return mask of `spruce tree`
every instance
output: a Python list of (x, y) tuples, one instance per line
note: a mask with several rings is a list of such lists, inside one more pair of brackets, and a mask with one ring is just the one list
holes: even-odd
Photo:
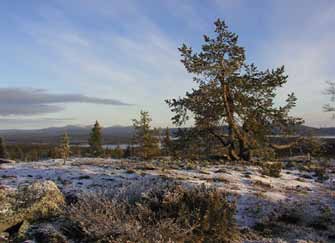
[[(288, 148), (296, 143), (281, 145), (272, 143), (267, 135), (271, 134), (274, 130), (283, 135), (288, 134), (295, 125), (302, 123), (302, 119), (296, 118), (289, 115), (290, 110), (296, 105), (296, 98), (293, 93), (289, 94), (284, 106), (275, 107), (274, 102), (277, 89), (283, 86), (288, 81), (283, 67), (270, 70), (261, 71), (253, 64), (246, 64), (245, 49), (238, 45), (238, 36), (230, 31), (224, 22), (219, 19), (215, 23), (215, 33), (213, 37), (204, 35), (204, 43), (198, 53), (184, 44), (179, 50), (182, 57), (182, 62), (188, 72), (193, 74), (197, 87), (193, 89), (183, 97), (166, 101), (175, 115), (172, 119), (176, 125), (181, 126), (192, 117), (194, 118), (196, 130), (204, 134), (209, 134), (219, 142), (225, 148), (229, 151), (227, 156), (232, 159), (251, 160), (251, 150), (260, 147), (268, 146), (278, 149)], [(223, 132), (226, 125), (228, 129), (228, 136)]]
[(59, 150), (61, 157), (64, 161), (64, 166), (66, 163), (66, 161), (70, 155), (71, 151), (70, 146), (70, 141), (69, 137), (67, 133), (64, 133), (64, 134), (60, 142), (59, 149)]
[(8, 154), (5, 143), (4, 139), (1, 137), (0, 138), (0, 158), (7, 159), (8, 159)]
[(149, 113), (145, 111), (141, 111), (140, 114), (140, 118), (139, 120), (133, 119), (133, 125), (135, 130), (135, 134), (134, 139), (138, 147), (139, 156), (145, 159), (151, 158), (159, 153), (158, 139), (153, 135), (155, 135), (155, 131), (151, 129), (151, 128), (150, 124), (152, 120), (149, 115)]
[(98, 121), (97, 120), (93, 128), (92, 129), (89, 140), (89, 148), (91, 156), (98, 157), (99, 157), (103, 156), (104, 152), (102, 145), (102, 135), (101, 131), (102, 129)]

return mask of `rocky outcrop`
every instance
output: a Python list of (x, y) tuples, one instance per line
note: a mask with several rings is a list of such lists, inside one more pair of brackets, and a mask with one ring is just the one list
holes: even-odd
[(20, 224), (24, 221), (29, 221), (51, 217), (60, 213), (61, 208), (64, 203), (64, 197), (54, 182), (50, 181), (38, 181), (28, 185), (23, 185), (18, 187), (17, 191), (9, 191), (5, 189), (0, 189), (0, 232), (7, 231), (14, 226)]

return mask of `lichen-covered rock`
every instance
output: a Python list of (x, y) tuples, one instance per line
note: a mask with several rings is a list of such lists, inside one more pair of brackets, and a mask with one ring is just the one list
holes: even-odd
[(15, 225), (16, 225), (25, 220), (30, 221), (54, 216), (59, 213), (64, 202), (64, 197), (54, 182), (50, 181), (37, 181), (29, 185), (22, 185), (18, 187), (17, 191), (0, 190), (0, 232), (5, 231)]

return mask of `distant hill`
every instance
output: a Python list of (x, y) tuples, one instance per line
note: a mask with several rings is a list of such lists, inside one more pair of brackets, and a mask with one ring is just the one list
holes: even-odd
[[(76, 144), (86, 144), (88, 140), (91, 129), (89, 126), (85, 127), (77, 126), (66, 126), (64, 127), (54, 127), (42, 129), (30, 130), (0, 130), (0, 136), (5, 137), (7, 143), (11, 144), (18, 143), (43, 143), (54, 144), (58, 143), (61, 136), (66, 132), (68, 133), (71, 139), (71, 143)], [(104, 142), (106, 144), (129, 143), (133, 135), (134, 129), (131, 127), (114, 126), (110, 127), (103, 128), (103, 132)]]
[(318, 128), (310, 127), (302, 125), (298, 130), (298, 133), (301, 134), (301, 135), (310, 133), (317, 136), (335, 136), (335, 127)]
[[(8, 130), (0, 130), (0, 136), (5, 137), (7, 144), (40, 143), (57, 144), (61, 136), (66, 132), (68, 133), (71, 139), (71, 143), (76, 144), (86, 144), (88, 140), (91, 129), (90, 125), (85, 127), (79, 126), (66, 126), (64, 127), (52, 127), (43, 129), (29, 130), (18, 130), (14, 129)], [(103, 128), (104, 144), (125, 144), (130, 143), (133, 136), (134, 131), (133, 127), (129, 126), (114, 126)], [(335, 127), (327, 128), (316, 128), (305, 126), (300, 126), (297, 133), (300, 135), (312, 134), (318, 136), (335, 136)], [(170, 130), (173, 134), (176, 130), (175, 128)]]

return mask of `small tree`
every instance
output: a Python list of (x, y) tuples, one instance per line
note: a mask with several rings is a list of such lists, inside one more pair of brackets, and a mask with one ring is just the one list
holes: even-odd
[(59, 150), (61, 157), (64, 161), (64, 165), (65, 165), (67, 160), (70, 155), (71, 150), (70, 147), (70, 141), (69, 137), (67, 133), (64, 133), (63, 137), (61, 139), (59, 147)]
[(165, 134), (163, 139), (162, 142), (162, 150), (164, 155), (169, 156), (171, 153), (172, 147), (172, 143), (170, 135), (170, 129), (167, 127), (165, 130)]
[(6, 159), (8, 158), (8, 154), (4, 140), (1, 136), (0, 139), (0, 158)]
[(48, 151), (48, 158), (55, 159), (58, 157), (59, 156), (57, 156), (59, 152), (59, 148), (57, 147), (52, 147), (54, 148), (50, 148)]
[(154, 131), (151, 129), (150, 124), (152, 120), (150, 117), (148, 112), (142, 111), (140, 113), (140, 118), (139, 120), (133, 119), (133, 125), (135, 130), (135, 134), (134, 139), (138, 146), (139, 154), (141, 158), (147, 159), (152, 157), (158, 154), (159, 152), (158, 140), (154, 135)]
[(30, 150), (27, 157), (28, 157), (28, 161), (39, 161), (40, 159), (40, 155), (37, 149), (35, 148), (34, 148)]
[[(335, 82), (329, 81), (326, 82), (328, 86), (326, 90), (325, 89), (325, 94), (330, 96), (330, 99), (333, 104), (335, 104)], [(330, 104), (326, 104), (324, 107), (324, 111), (327, 112), (335, 112), (335, 106)], [(335, 114), (333, 114), (333, 118), (335, 119)]]
[(128, 145), (123, 154), (123, 156), (124, 158), (128, 158), (132, 156), (132, 148)]
[(123, 157), (124, 153), (124, 152), (121, 148), (119, 144), (113, 149), (113, 157), (115, 157), (117, 159), (121, 159)]
[(17, 145), (16, 147), (17, 153), (17, 157), (20, 161), (24, 161), (25, 159), (25, 155), (22, 148), (21, 147)]
[(113, 156), (113, 149), (106, 147), (104, 150), (104, 157), (107, 158), (112, 158)]
[(100, 157), (103, 155), (104, 151), (102, 145), (102, 138), (101, 129), (102, 129), (98, 121), (97, 120), (93, 128), (92, 129), (89, 140), (90, 152), (91, 155), (95, 157)]
[(303, 140), (300, 142), (300, 146), (302, 151), (307, 154), (307, 160), (310, 161), (311, 161), (313, 156), (319, 157), (322, 155), (324, 144), (321, 139), (316, 136), (310, 135), (306, 136), (305, 136)]

